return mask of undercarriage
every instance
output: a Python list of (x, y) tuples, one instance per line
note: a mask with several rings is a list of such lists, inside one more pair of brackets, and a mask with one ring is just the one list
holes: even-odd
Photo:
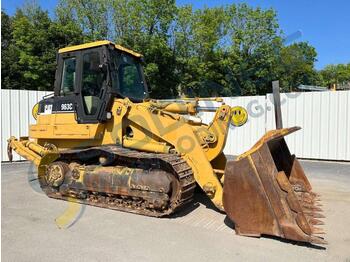
[(191, 169), (183, 159), (173, 154), (158, 154), (139, 152), (113, 145), (83, 149), (67, 150), (60, 153), (61, 157), (48, 166), (44, 176), (39, 177), (40, 184), (43, 190), (49, 197), (117, 210), (150, 216), (159, 217), (171, 214), (192, 200), (196, 184)]

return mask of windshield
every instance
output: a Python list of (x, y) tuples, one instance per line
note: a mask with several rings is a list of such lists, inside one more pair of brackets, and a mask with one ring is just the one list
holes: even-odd
[(114, 67), (112, 74), (112, 81), (114, 90), (119, 90), (120, 95), (124, 97), (128, 97), (132, 99), (141, 100), (147, 97), (146, 86), (143, 77), (142, 69), (139, 62), (133, 57), (129, 55), (123, 54), (119, 54), (115, 52), (114, 60)]

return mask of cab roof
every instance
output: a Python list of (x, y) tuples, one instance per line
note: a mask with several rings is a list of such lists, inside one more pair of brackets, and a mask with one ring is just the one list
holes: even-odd
[(94, 47), (106, 45), (111, 45), (115, 47), (115, 48), (119, 50), (127, 53), (133, 55), (133, 56), (138, 58), (142, 57), (142, 55), (138, 53), (124, 47), (120, 45), (118, 45), (110, 41), (106, 40), (100, 40), (102, 41), (97, 41), (83, 44), (62, 48), (58, 50), (58, 53), (64, 53), (74, 51), (91, 48)]

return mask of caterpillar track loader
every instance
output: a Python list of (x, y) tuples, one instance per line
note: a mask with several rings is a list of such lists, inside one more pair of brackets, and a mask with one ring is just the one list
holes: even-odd
[(109, 41), (99, 41), (91, 43), (63, 48), (58, 51), (54, 95), (43, 98), (32, 110), (37, 122), (29, 127), (29, 137), (11, 137), (8, 141), (8, 154), (11, 159), (13, 150), (36, 165), (38, 170), (38, 179), (42, 189), (49, 197), (154, 217), (166, 216), (176, 212), (192, 201), (195, 187), (199, 186), (218, 209), (226, 214), (234, 222), (236, 234), (248, 236), (270, 235), (291, 240), (320, 244), (327, 243), (319, 234), (323, 233), (316, 225), (322, 224), (318, 195), (312, 192), (311, 187), (297, 158), (289, 152), (284, 137), (300, 128), (296, 127), (268, 131), (249, 151), (228, 162), (223, 152), (225, 146), (232, 116), (245, 111), (236, 111), (223, 103), (215, 109), (215, 116), (210, 124), (204, 124), (197, 115), (199, 108), (199, 99), (166, 102), (148, 99), (148, 90), (143, 73), (141, 55)]

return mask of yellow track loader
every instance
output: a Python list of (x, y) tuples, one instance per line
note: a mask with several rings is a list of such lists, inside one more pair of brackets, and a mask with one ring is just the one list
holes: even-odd
[(44, 98), (32, 109), (37, 123), (29, 127), (29, 137), (10, 137), (8, 147), (9, 158), (13, 150), (36, 165), (38, 169), (38, 179), (42, 189), (49, 197), (112, 209), (156, 217), (166, 216), (176, 212), (192, 201), (195, 187), (199, 186), (217, 208), (226, 214), (234, 222), (236, 234), (248, 236), (270, 235), (297, 241), (324, 244), (324, 239), (317, 234), (324, 233), (314, 225), (322, 224), (317, 195), (311, 191), (311, 187), (298, 160), (289, 151), (283, 136), (295, 131), (298, 127), (273, 130), (266, 133), (251, 149), (234, 160), (228, 161), (223, 152), (233, 114), (245, 113), (222, 103), (216, 108), (214, 118), (210, 124), (204, 124), (197, 115), (199, 108), (199, 99), (176, 101), (159, 101), (150, 99), (142, 68), (142, 55), (108, 41), (98, 41), (91, 43), (63, 48), (58, 51), (57, 66), (53, 95)]

